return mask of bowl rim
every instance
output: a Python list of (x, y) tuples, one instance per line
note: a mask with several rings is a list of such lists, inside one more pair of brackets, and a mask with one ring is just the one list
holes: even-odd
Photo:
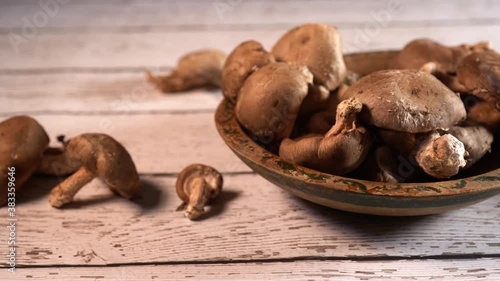
[[(312, 183), (334, 190), (357, 193), (368, 195), (414, 198), (427, 198), (480, 193), (489, 193), (497, 189), (500, 193), (500, 168), (481, 174), (464, 178), (434, 182), (402, 183), (388, 183), (364, 180), (328, 174), (305, 167), (287, 162), (262, 147), (246, 134), (236, 118), (234, 111), (234, 106), (228, 99), (223, 99), (216, 109), (215, 116), (216, 127), (220, 136), (229, 148), (242, 160), (249, 161), (272, 173), (277, 173), (294, 180), (299, 180)], [(379, 52), (355, 53), (345, 56), (353, 56), (361, 54), (375, 54), (387, 51)]]

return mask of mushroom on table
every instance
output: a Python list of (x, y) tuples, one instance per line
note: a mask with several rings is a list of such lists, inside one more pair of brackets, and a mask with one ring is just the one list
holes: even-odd
[(66, 141), (62, 139), (63, 145), (59, 153), (51, 153), (50, 156), (43, 160), (44, 163), (39, 171), (43, 173), (59, 175), (67, 173), (72, 174), (51, 191), (49, 201), (52, 206), (58, 208), (71, 202), (76, 194), (81, 188), (92, 180), (97, 177), (103, 180), (110, 189), (121, 196), (127, 198), (131, 198), (140, 188), (140, 183), (138, 174), (134, 163), (130, 155), (124, 147), (117, 141), (108, 135), (100, 134), (83, 134)]
[(181, 57), (176, 67), (169, 75), (163, 76), (155, 76), (149, 72), (146, 72), (147, 79), (163, 92), (166, 93), (185, 91), (201, 87), (220, 87), (221, 83), (221, 79), (220, 75), (222, 71), (225, 62), (226, 56), (222, 51), (208, 49), (193, 52)]
[(189, 219), (193, 220), (201, 216), (205, 212), (204, 207), (207, 204), (221, 193), (223, 185), (223, 177), (217, 170), (209, 166), (201, 164), (191, 164), (182, 170), (177, 179), (176, 184), (176, 193), (183, 202), (177, 210), (180, 211), (184, 210), (184, 215)]
[(15, 187), (16, 191), (20, 189), (36, 170), (42, 159), (44, 152), (48, 146), (49, 142), (49, 138), (41, 125), (34, 119), (28, 116), (14, 116), (0, 123), (0, 183), (2, 183), (0, 190), (0, 206), (5, 205), (8, 199), (8, 187), (7, 183), (8, 175), (8, 169), (13, 167), (15, 171)]

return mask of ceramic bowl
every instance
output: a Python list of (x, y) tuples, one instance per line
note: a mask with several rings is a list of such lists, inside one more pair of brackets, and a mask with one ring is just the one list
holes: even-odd
[[(500, 193), (500, 156), (499, 149), (493, 147), (493, 152), (476, 164), (478, 168), (464, 177), (450, 180), (433, 182), (403, 183), (394, 184), (361, 180), (323, 173), (304, 167), (286, 162), (254, 142), (245, 132), (237, 121), (234, 112), (234, 106), (224, 99), (217, 108), (215, 119), (217, 130), (224, 141), (235, 154), (248, 166), (254, 171), (272, 183), (293, 194), (309, 201), (333, 208), (358, 213), (389, 216), (404, 216), (423, 215), (439, 213), (464, 207), (481, 201)], [(388, 62), (398, 51), (358, 53), (344, 56), (348, 68), (356, 72), (365, 74), (375, 71), (388, 68)]]

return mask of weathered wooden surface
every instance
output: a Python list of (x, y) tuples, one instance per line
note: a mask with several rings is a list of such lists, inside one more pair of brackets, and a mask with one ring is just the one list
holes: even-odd
[[(400, 48), (409, 40), (419, 37), (430, 37), (448, 45), (489, 39), (497, 49), (500, 45), (499, 1), (430, 1), (400, 0), (402, 10), (390, 13), (388, 21), (376, 17), (388, 10), (389, 1), (224, 1), (124, 1), (71, 1), (27, 36), (23, 32), (25, 18), (29, 21), (43, 9), (37, 1), (19, 0), (0, 2), (0, 121), (14, 114), (31, 114), (43, 124), (53, 140), (61, 133), (69, 137), (85, 132), (102, 132), (112, 135), (127, 147), (135, 161), (145, 183), (143, 192), (131, 202), (114, 196), (96, 179), (76, 196), (76, 202), (62, 210), (53, 209), (47, 202), (48, 194), (59, 179), (38, 177), (30, 181), (18, 195), (18, 266), (16, 275), (8, 274), (5, 268), (0, 268), (0, 280), (130, 280), (147, 279), (176, 280), (190, 278), (200, 280), (430, 280), (500, 280), (500, 200), (498, 196), (476, 205), (440, 215), (408, 218), (387, 218), (350, 214), (315, 205), (294, 197), (256, 175), (233, 155), (218, 136), (213, 121), (213, 112), (221, 97), (220, 91), (197, 90), (188, 93), (164, 95), (144, 82), (144, 69), (164, 73), (174, 66), (179, 57), (190, 50), (211, 47), (229, 52), (236, 44), (249, 39), (260, 40), (268, 49), (288, 28), (304, 22), (320, 21), (337, 24), (344, 40), (344, 49), (349, 52)], [(192, 223), (175, 210), (179, 203), (174, 191), (175, 175), (185, 166), (194, 162), (202, 162), (213, 166), (225, 173), (225, 191), (203, 220)], [(5, 240), (5, 208), (0, 208), (0, 240)], [(9, 33), (24, 36), (25, 41), (13, 46)], [(214, 3), (230, 4), (220, 15)], [(0, 256), (5, 257), (7, 248), (0, 246)], [(0, 267), (6, 267), (6, 260), (0, 260)]]
[(220, 91), (193, 90), (187, 93), (163, 94), (146, 81), (142, 72), (135, 73), (70, 73), (27, 75), (8, 75), (0, 76), (0, 116), (9, 116), (15, 114), (29, 113), (33, 114), (40, 113), (71, 113), (80, 115), (91, 114), (126, 114), (138, 112), (155, 113), (206, 111), (212, 112), (222, 99)]
[[(0, 73), (23, 73), (33, 68), (38, 69), (71, 71), (72, 68), (90, 68), (101, 67), (119, 70), (125, 68), (145, 68), (154, 69), (164, 66), (171, 66), (186, 52), (203, 48), (214, 48), (229, 52), (241, 42), (252, 39), (260, 41), (269, 49), (289, 27), (282, 27), (274, 30), (258, 29), (231, 31), (200, 31), (196, 30), (187, 32), (176, 31), (156, 32), (108, 33), (40, 33), (25, 43), (17, 45), (17, 53), (12, 46), (7, 36), (0, 37), (0, 58), (2, 64)], [(365, 50), (376, 50), (400, 48), (411, 40), (421, 37), (428, 37), (436, 39), (445, 44), (460, 44), (464, 42), (474, 42), (488, 39), (496, 46), (500, 46), (500, 38), (491, 34), (500, 34), (500, 26), (478, 24), (477, 26), (457, 26), (413, 27), (377, 28), (367, 33), (361, 28), (347, 28), (339, 30), (343, 37), (343, 45), (346, 52), (355, 52)], [(459, 29), (460, 33), (455, 32)]]
[[(128, 280), (132, 281), (139, 280), (251, 280), (336, 280), (343, 281), (404, 280), (439, 280), (468, 281), (472, 280), (495, 281), (500, 280), (500, 260), (484, 258), (475, 260), (412, 260), (390, 261), (304, 261), (257, 263), (227, 264), (197, 264), (126, 266), (115, 267), (51, 268), (38, 268), (26, 269), (15, 275), (11, 281), (26, 280), (66, 280), (70, 281), (79, 280)], [(13, 277), (0, 272), (0, 278), (3, 276), (11, 278)]]
[[(61, 3), (68, 2), (50, 10), (57, 11), (41, 29), (54, 32), (63, 29), (73, 29), (80, 32), (94, 29), (105, 30), (125, 31), (131, 28), (139, 31), (171, 28), (198, 29), (208, 29), (220, 27), (233, 29), (248, 26), (261, 26), (265, 28), (278, 25), (299, 24), (306, 22), (327, 22), (336, 24), (343, 28), (354, 25), (361, 26), (365, 21), (375, 19), (377, 14), (383, 14), (383, 11), (392, 11), (390, 18), (394, 25), (422, 25), (428, 23), (435, 23), (461, 25), (482, 22), (492, 22), (499, 17), (497, 12), (500, 5), (496, 1), (484, 0), (471, 1), (463, 0), (454, 1), (456, 5), (450, 6), (450, 1), (416, 0), (379, 1), (363, 0), (354, 1), (346, 0), (334, 1), (316, 0), (304, 2), (295, 0), (288, 1), (242, 0), (227, 1), (223, 0), (215, 1), (189, 0), (160, 2), (135, 0), (99, 1), (66, 0)], [(22, 17), (32, 18), (41, 9), (37, 1), (21, 0), (3, 0), (11, 5), (2, 6), (3, 12), (0, 21), (0, 26), (6, 29), (17, 29), (23, 24)]]
[(175, 177), (153, 177), (143, 176), (144, 189), (135, 200), (129, 201), (115, 196), (97, 179), (80, 191), (72, 205), (60, 210), (52, 208), (47, 202), (50, 189), (58, 183), (57, 179), (38, 178), (30, 182), (25, 189), (19, 192), (19, 249), (18, 264), (23, 266), (36, 265), (110, 265), (114, 264), (209, 261), (246, 261), (306, 258), (393, 258), (446, 256), (451, 257), (469, 257), (497, 255), (500, 251), (500, 235), (498, 231), (500, 212), (500, 198), (493, 198), (482, 203), (459, 210), (435, 216), (400, 218), (365, 216), (338, 211), (319, 206), (294, 197), (254, 174), (246, 175), (225, 175), (225, 191), (201, 221), (193, 222), (183, 217), (182, 213), (174, 211), (180, 202), (174, 191)]

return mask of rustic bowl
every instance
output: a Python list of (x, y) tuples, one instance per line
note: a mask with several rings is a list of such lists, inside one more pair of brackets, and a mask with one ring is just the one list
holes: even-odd
[[(476, 165), (481, 165), (475, 175), (467, 175), (463, 178), (437, 182), (405, 183), (394, 184), (361, 180), (332, 175), (320, 172), (304, 167), (286, 162), (257, 144), (247, 135), (237, 121), (234, 112), (234, 106), (224, 99), (217, 108), (215, 119), (217, 129), (221, 137), (233, 152), (247, 165), (257, 173), (274, 184), (291, 193), (306, 200), (337, 209), (359, 213), (390, 216), (408, 216), (434, 214), (464, 207), (481, 201), (500, 193), (500, 165), (498, 149), (494, 149), (491, 154)], [(344, 56), (348, 68), (356, 72), (364, 74), (379, 70), (388, 68), (387, 64), (397, 51), (358, 53)]]

